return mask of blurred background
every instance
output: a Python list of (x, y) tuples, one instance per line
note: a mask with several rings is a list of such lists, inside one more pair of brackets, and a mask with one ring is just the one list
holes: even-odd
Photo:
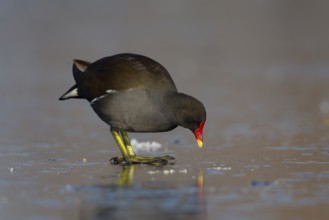
[[(228, 114), (232, 120), (243, 121), (255, 120), (259, 123), (267, 123), (266, 120), (286, 126), (290, 123), (297, 123), (294, 119), (307, 113), (311, 113), (316, 117), (329, 111), (329, 100), (326, 83), (328, 71), (329, 41), (328, 18), (327, 9), (329, 5), (326, 1), (254, 1), (249, 2), (241, 1), (168, 1), (164, 3), (149, 1), (94, 1), (67, 2), (63, 1), (2, 1), (0, 12), (1, 38), (0, 63), (1, 73), (0, 77), (2, 99), (0, 120), (3, 125), (1, 129), (1, 141), (16, 139), (18, 131), (20, 135), (19, 142), (35, 138), (39, 141), (49, 141), (49, 135), (64, 128), (67, 120), (72, 120), (71, 123), (82, 123), (86, 126), (99, 125), (85, 102), (63, 103), (57, 102), (57, 98), (74, 83), (71, 71), (72, 59), (76, 58), (94, 61), (102, 57), (124, 52), (138, 53), (149, 56), (164, 65), (172, 75), (180, 91), (191, 94), (202, 100), (207, 107), (209, 121), (218, 120), (220, 124), (225, 123), (224, 130), (217, 133), (230, 132), (226, 126), (232, 126), (232, 121), (226, 122)], [(222, 129), (217, 123), (208, 123), (207, 129), (217, 136), (215, 129)], [(25, 132), (27, 126), (39, 132)]]
[[(47, 164), (47, 159), (60, 157), (64, 160), (76, 161), (95, 152), (94, 160), (106, 162), (118, 152), (108, 132), (109, 128), (92, 111), (87, 102), (79, 100), (61, 102), (57, 100), (74, 82), (71, 69), (73, 58), (94, 61), (105, 56), (125, 52), (137, 53), (151, 57), (166, 67), (180, 91), (194, 96), (202, 101), (206, 107), (208, 116), (205, 132), (205, 147), (201, 161), (205, 163), (211, 155), (219, 160), (225, 161), (222, 150), (229, 154), (238, 154), (243, 149), (243, 155), (257, 155), (264, 147), (277, 146), (318, 146), (312, 155), (322, 155), (320, 169), (327, 174), (329, 170), (323, 166), (328, 161), (329, 89), (329, 25), (329, 1), (273, 0), (195, 1), (191, 0), (169, 1), (38, 1), (2, 0), (0, 4), (0, 125), (0, 150), (1, 166), (0, 175), (3, 180), (0, 189), (9, 192), (15, 191), (11, 186), (14, 181), (21, 187), (21, 178), (9, 172), (10, 168), (17, 170), (33, 166), (33, 170), (26, 170), (25, 175), (47, 172), (38, 166)], [(196, 148), (192, 134), (184, 129), (179, 128), (168, 133), (152, 134), (131, 134), (141, 140), (156, 140), (178, 155), (182, 145), (187, 145), (193, 156), (201, 152)], [(15, 207), (15, 200), (11, 204), (3, 194), (0, 207)], [(197, 170), (199, 165), (194, 158), (190, 165)], [(323, 218), (324, 209), (318, 210), (316, 204), (314, 208)], [(219, 216), (215, 208), (210, 211), (215, 216)], [(329, 195), (328, 190), (321, 189), (322, 194)], [(11, 195), (19, 201), (21, 194)], [(54, 192), (63, 186), (61, 181)], [(328, 204), (328, 200), (321, 200), (321, 204)], [(283, 174), (279, 174), (272, 179), (281, 178)], [(282, 159), (272, 163), (282, 164)], [(46, 180), (39, 185), (47, 186)], [(9, 218), (13, 212), (7, 211)], [(65, 183), (71, 181), (61, 178)]]

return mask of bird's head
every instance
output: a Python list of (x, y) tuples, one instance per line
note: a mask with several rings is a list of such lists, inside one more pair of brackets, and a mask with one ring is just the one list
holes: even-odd
[(200, 149), (203, 145), (203, 129), (205, 125), (206, 119), (206, 113), (204, 105), (198, 100), (190, 96), (188, 96), (184, 94), (183, 98), (181, 99), (180, 106), (176, 112), (176, 116), (178, 124), (179, 125), (188, 129), (192, 131), (193, 132), (197, 143)]

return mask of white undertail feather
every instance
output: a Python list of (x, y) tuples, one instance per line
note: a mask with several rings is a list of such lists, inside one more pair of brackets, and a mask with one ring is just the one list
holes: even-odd
[(71, 90), (62, 96), (61, 99), (65, 100), (66, 99), (72, 98), (79, 97), (78, 90), (79, 89), (75, 88)]

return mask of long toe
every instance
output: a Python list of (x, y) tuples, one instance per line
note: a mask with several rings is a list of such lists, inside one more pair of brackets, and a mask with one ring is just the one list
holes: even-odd
[(110, 158), (110, 162), (112, 165), (116, 165), (120, 164), (124, 165), (141, 164), (145, 164), (157, 166), (172, 165), (176, 163), (175, 157), (168, 155), (164, 156), (158, 157), (143, 157), (139, 156), (128, 158), (128, 160), (125, 160), (122, 156), (114, 157), (111, 160)]
[(159, 166), (172, 165), (176, 163), (176, 162), (175, 158), (169, 155), (165, 155), (167, 156), (157, 157), (153, 162), (149, 163), (152, 165)]
[(132, 163), (137, 164), (145, 164), (159, 166), (163, 166), (169, 164), (171, 165), (175, 163), (176, 162), (175, 158), (169, 155), (165, 155), (167, 156), (157, 157), (144, 157), (138, 156), (131, 158), (132, 162)]

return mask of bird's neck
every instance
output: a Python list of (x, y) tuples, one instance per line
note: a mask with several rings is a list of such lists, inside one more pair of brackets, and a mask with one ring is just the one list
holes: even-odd
[(166, 102), (169, 103), (168, 108), (163, 110), (170, 112), (171, 118), (178, 126), (181, 126), (186, 127), (185, 124), (185, 116), (187, 116), (189, 112), (194, 110), (195, 106), (199, 101), (193, 97), (190, 96), (183, 93), (179, 93), (173, 92), (172, 94), (168, 94)]

